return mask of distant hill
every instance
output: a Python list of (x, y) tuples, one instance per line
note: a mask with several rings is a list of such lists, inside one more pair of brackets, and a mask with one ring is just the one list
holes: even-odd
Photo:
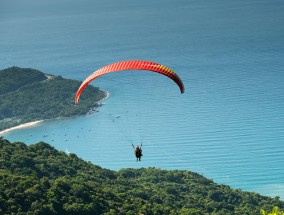
[(85, 114), (97, 105), (97, 102), (106, 96), (106, 93), (93, 86), (88, 86), (80, 98), (80, 105), (74, 106), (74, 98), (77, 90), (81, 83), (79, 81), (73, 80), (65, 79), (60, 76), (47, 75), (37, 70), (33, 69), (15, 67), (11, 67), (0, 71), (0, 131), (20, 124), (37, 120), (57, 118), (58, 117), (67, 117)]
[(0, 214), (58, 214), (63, 215), (67, 214), (78, 215), (92, 214), (107, 215), (115, 214), (132, 215), (142, 214), (153, 215), (197, 215), (201, 214), (224, 215), (236, 214), (241, 215), (259, 215), (261, 208), (271, 212), (273, 206), (284, 207), (284, 202), (276, 198), (265, 197), (255, 193), (232, 189), (228, 186), (216, 184), (211, 180), (193, 172), (176, 170), (170, 171), (153, 168), (129, 169), (123, 169), (119, 171), (108, 170), (84, 161), (75, 155), (58, 151), (46, 143), (42, 142), (28, 146), (21, 142), (12, 143), (0, 137)]

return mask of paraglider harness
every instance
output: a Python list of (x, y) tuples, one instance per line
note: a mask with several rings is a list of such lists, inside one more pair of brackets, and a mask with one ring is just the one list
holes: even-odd
[(142, 142), (140, 148), (139, 146), (135, 147), (132, 143), (132, 145), (134, 149), (135, 155), (138, 161), (139, 158), (139, 162), (142, 156), (143, 156), (142, 151)]

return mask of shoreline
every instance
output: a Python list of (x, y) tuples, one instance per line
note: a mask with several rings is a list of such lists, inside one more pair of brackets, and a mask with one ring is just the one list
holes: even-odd
[(105, 92), (105, 97), (100, 100), (96, 102), (97, 104), (102, 102), (108, 99), (110, 95), (111, 94), (107, 91), (103, 91)]
[[(14, 130), (26, 128), (31, 127), (37, 125), (42, 122), (46, 120), (38, 120), (36, 121), (24, 123), (10, 128), (8, 128), (4, 130), (0, 131), (0, 136), (5, 134), (9, 132)], [(106, 100), (110, 95), (111, 94), (107, 91), (105, 91), (105, 97), (95, 103), (98, 104)]]
[(31, 127), (37, 125), (45, 120), (38, 120), (36, 121), (30, 122), (18, 125), (19, 126), (16, 126), (6, 129), (2, 131), (0, 131), (0, 135), (2, 135), (9, 132), (14, 130), (26, 128)]

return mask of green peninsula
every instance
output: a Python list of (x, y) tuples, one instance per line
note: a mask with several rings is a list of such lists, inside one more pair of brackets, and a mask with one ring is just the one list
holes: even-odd
[(0, 137), (0, 214), (44, 214), (53, 215), (58, 214), (89, 215), (93, 214), (108, 215), (118, 214), (123, 215), (165, 215), (222, 215), (235, 214), (258, 215), (262, 209), (270, 212), (275, 205), (283, 211), (284, 203), (277, 197), (273, 198), (260, 195), (256, 193), (233, 189), (228, 186), (214, 183), (213, 181), (193, 172), (182, 170), (163, 170), (155, 168), (123, 169), (116, 171), (105, 169), (79, 158), (74, 154), (66, 154), (43, 142), (28, 146), (20, 142), (12, 143)]
[(80, 105), (74, 106), (74, 100), (75, 94), (81, 82), (75, 80), (65, 79), (60, 76), (49, 75), (34, 69), (14, 67), (1, 70), (0, 71), (0, 131), (12, 127), (25, 123), (40, 120), (51, 119), (61, 117), (66, 117), (83, 115), (97, 107), (100, 100), (106, 97), (106, 92), (102, 91), (98, 88), (92, 86), (88, 86), (80, 98)]

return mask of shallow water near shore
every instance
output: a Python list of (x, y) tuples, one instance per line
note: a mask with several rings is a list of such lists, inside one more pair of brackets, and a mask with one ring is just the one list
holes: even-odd
[[(45, 141), (60, 150), (75, 153), (80, 157), (97, 165), (114, 170), (125, 168), (155, 167), (165, 169), (183, 169), (197, 172), (220, 183), (245, 190), (258, 192), (265, 195), (284, 197), (284, 147), (284, 29), (282, 24), (284, 3), (276, 0), (250, 1), (244, 3), (232, 1), (178, 1), (153, 1), (151, 5), (142, 1), (132, 3), (125, 1), (118, 3), (114, 1), (105, 2), (84, 0), (84, 4), (70, 1), (67, 8), (63, 6), (65, 1), (56, 8), (45, 6), (45, 12), (41, 14), (23, 9), (12, 17), (5, 13), (0, 16), (0, 27), (5, 30), (0, 36), (0, 69), (12, 66), (30, 67), (48, 73), (82, 81), (92, 72), (106, 64), (121, 60), (132, 59), (146, 59), (164, 64), (178, 73), (185, 85), (185, 94), (181, 95), (177, 86), (170, 80), (162, 76), (148, 72), (128, 71), (102, 77), (92, 84), (109, 92), (110, 96), (94, 114), (80, 117), (56, 120), (48, 120), (36, 126), (12, 131), (3, 135), (10, 141), (20, 141), (30, 144)], [(142, 162), (136, 162), (131, 144), (137, 145), (143, 142), (143, 155)], [(34, 4), (41, 11), (42, 6)]]

